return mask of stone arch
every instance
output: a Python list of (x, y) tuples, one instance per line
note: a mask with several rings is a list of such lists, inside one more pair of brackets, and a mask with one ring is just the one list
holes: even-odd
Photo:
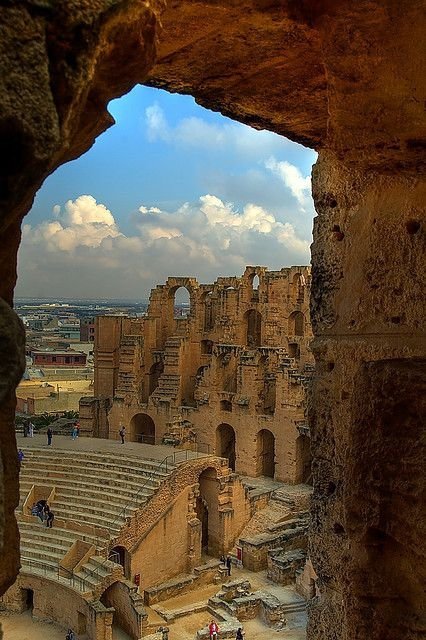
[(156, 432), (154, 420), (147, 413), (138, 413), (133, 416), (130, 422), (130, 441), (139, 442), (149, 444), (155, 444)]
[(275, 435), (269, 430), (263, 429), (258, 432), (256, 439), (257, 449), (257, 474), (273, 478), (275, 475)]
[(133, 640), (138, 640), (142, 634), (142, 620), (140, 616), (132, 615), (128, 615), (132, 610), (132, 603), (128, 583), (126, 584), (121, 581), (116, 581), (109, 585), (102, 594), (99, 599), (102, 604), (109, 609), (113, 609), (113, 625), (123, 631)]
[(116, 563), (121, 565), (123, 568), (124, 574), (127, 579), (130, 579), (131, 575), (131, 560), (130, 555), (127, 549), (124, 546), (118, 545), (110, 549), (108, 559)]
[(296, 440), (296, 484), (312, 484), (312, 471), (311, 466), (312, 462), (311, 453), (311, 441), (309, 436), (300, 434)]
[[(180, 319), (189, 317), (191, 315), (192, 307), (191, 293), (189, 289), (186, 285), (182, 284), (182, 285), (174, 287), (170, 290), (170, 295), (173, 296), (173, 317), (176, 319)], [(182, 313), (178, 313), (177, 306), (178, 304), (182, 304), (186, 306), (182, 309)], [(178, 299), (180, 297), (184, 299), (180, 301)]]
[(236, 438), (235, 431), (232, 426), (227, 423), (221, 423), (216, 430), (216, 455), (227, 458), (229, 463), (229, 467), (235, 472), (236, 456)]
[(305, 318), (304, 314), (300, 311), (295, 311), (289, 316), (288, 325), (288, 336), (304, 336), (305, 332)]
[(197, 509), (200, 509), (202, 528), (204, 527), (204, 540), (201, 541), (209, 555), (218, 555), (221, 547), (220, 532), (219, 509), (219, 486), (217, 472), (214, 467), (207, 467), (199, 476), (199, 496), (200, 500), (197, 500)]
[(245, 344), (249, 347), (261, 346), (262, 334), (262, 316), (260, 312), (255, 309), (250, 309), (244, 314), (245, 336)]

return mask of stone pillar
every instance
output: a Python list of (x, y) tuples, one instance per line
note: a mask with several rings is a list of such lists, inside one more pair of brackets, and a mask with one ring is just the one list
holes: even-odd
[(424, 485), (421, 469), (425, 458), (424, 441), (421, 437), (421, 415), (425, 402), (424, 338), (421, 334), (424, 299), (425, 216), (421, 206), (426, 200), (426, 192), (417, 175), (396, 174), (396, 167), (389, 167), (390, 174), (378, 173), (368, 167), (362, 170), (345, 168), (331, 153), (322, 153), (314, 171), (313, 191), (317, 213), (314, 228), (311, 312), (315, 334), (313, 346), (316, 360), (316, 374), (311, 401), (310, 419), (314, 457), (314, 488), (310, 552), (318, 577), (321, 596), (311, 609), (308, 638), (349, 640), (373, 638), (409, 638), (415, 640), (421, 638), (422, 566), (420, 553), (426, 537), (421, 515), (421, 498)]

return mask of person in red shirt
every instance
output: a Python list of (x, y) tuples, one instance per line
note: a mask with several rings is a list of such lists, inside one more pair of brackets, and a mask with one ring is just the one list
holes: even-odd
[(214, 620), (212, 620), (209, 626), (209, 628), (210, 640), (217, 640), (219, 631), (219, 628), (217, 624)]

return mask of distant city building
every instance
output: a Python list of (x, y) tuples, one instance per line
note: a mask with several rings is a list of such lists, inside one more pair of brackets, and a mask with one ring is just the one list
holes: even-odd
[(33, 361), (33, 366), (44, 367), (82, 367), (86, 366), (86, 360), (87, 356), (84, 352), (71, 350), (64, 351), (54, 350), (49, 351), (47, 350), (39, 350), (35, 349), (30, 352), (30, 355)]
[(94, 342), (95, 338), (95, 319), (92, 315), (92, 317), (85, 317), (80, 320), (80, 342)]

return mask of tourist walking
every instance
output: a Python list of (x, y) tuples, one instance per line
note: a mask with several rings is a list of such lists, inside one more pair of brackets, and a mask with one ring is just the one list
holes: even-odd
[(30, 420), (28, 427), (28, 434), (30, 438), (33, 438), (34, 436), (34, 424)]
[(227, 555), (226, 561), (226, 565), (228, 572), (228, 576), (231, 576), (231, 558), (228, 556)]
[(23, 430), (23, 435), (24, 437), (28, 437), (29, 428), (28, 425), (28, 421), (26, 420), (24, 421)]
[(20, 467), (24, 458), (24, 454), (21, 448), (20, 450), (19, 448), (18, 453), (18, 457), (19, 465)]
[(217, 640), (219, 631), (219, 628), (217, 624), (214, 620), (212, 620), (209, 626), (209, 632), (210, 640)]
[(47, 442), (48, 446), (51, 446), (52, 442), (53, 432), (51, 428), (49, 427), (47, 431)]
[(76, 421), (73, 425), (72, 431), (71, 435), (73, 441), (74, 440), (77, 438), (77, 425)]
[(244, 640), (245, 634), (242, 628), (240, 626), (237, 631), (235, 640)]
[(65, 640), (76, 640), (76, 637), (72, 629), (68, 629), (68, 631), (65, 637)]
[(78, 438), (80, 433), (80, 427), (79, 422), (77, 422), (75, 423), (76, 429), (76, 438)]
[(120, 431), (119, 429), (119, 434), (121, 438), (121, 444), (123, 444), (125, 443), (125, 439), (126, 431), (124, 426), (121, 426)]

